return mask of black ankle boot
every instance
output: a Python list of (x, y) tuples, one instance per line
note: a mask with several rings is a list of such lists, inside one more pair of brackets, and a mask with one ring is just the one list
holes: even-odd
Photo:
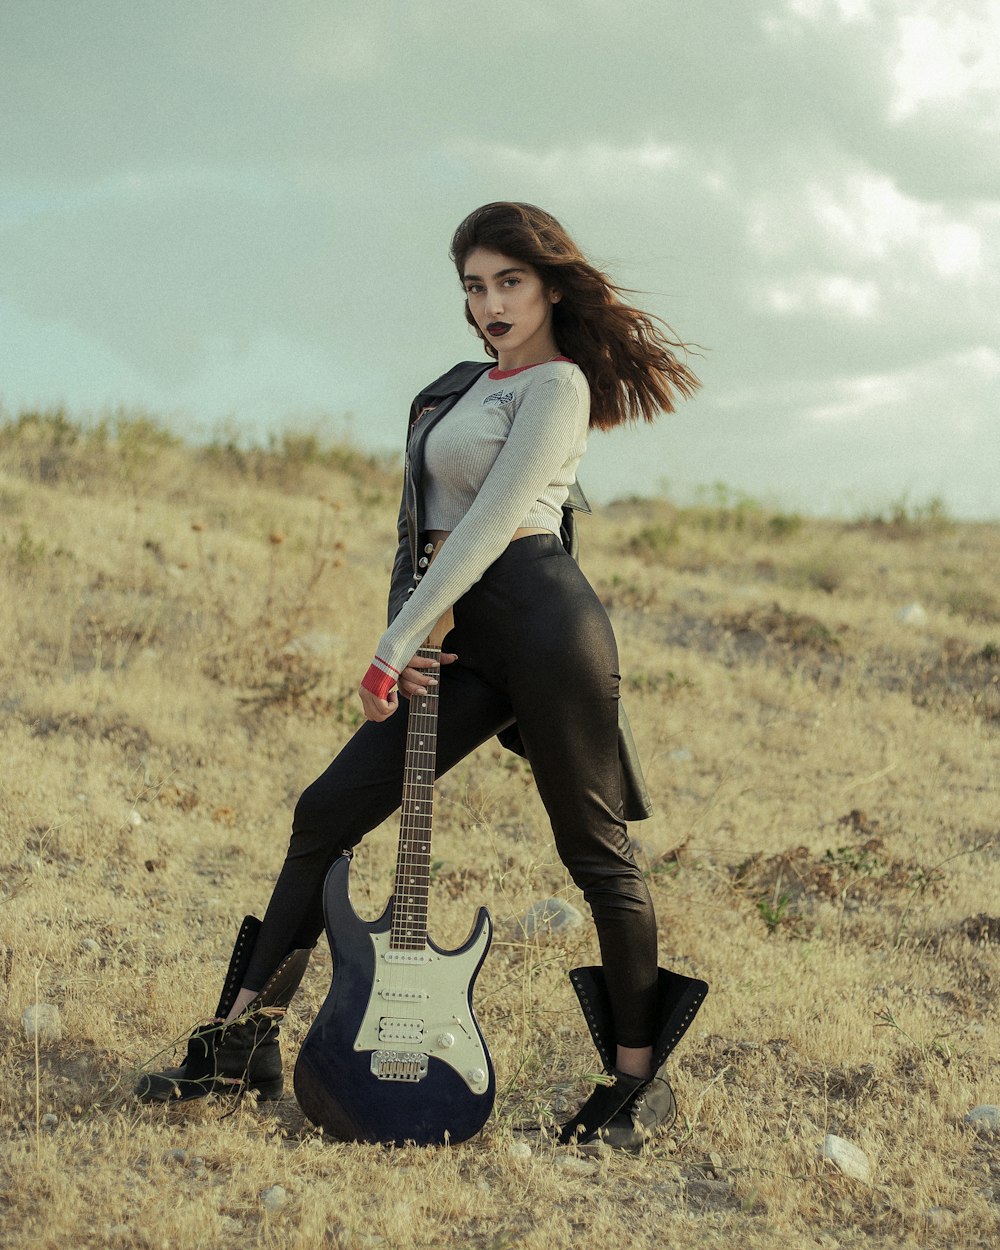
[(625, 1073), (615, 1067), (616, 1048), (612, 1008), (603, 967), (588, 967), (571, 970), (570, 977), (608, 1078), (598, 1086), (573, 1118), (561, 1127), (560, 1142), (583, 1144), (597, 1140), (619, 1149), (638, 1153), (648, 1138), (671, 1127), (677, 1117), (676, 1102), (666, 1075), (666, 1060), (688, 1028), (709, 990), (707, 983), (659, 968), (658, 976), (656, 1019), (653, 1047), (653, 1075), (648, 1081)]
[(185, 1062), (179, 1067), (142, 1075), (133, 1092), (143, 1103), (194, 1099), (212, 1093), (235, 1095), (248, 1090), (256, 1090), (261, 1101), (279, 1099), (284, 1089), (279, 1041), (279, 1022), (303, 976), (311, 949), (291, 951), (239, 1018), (228, 1024), (221, 1023), (233, 1006), (246, 973), (261, 924), (257, 917), (247, 916), (240, 929), (216, 1012), (216, 1019), (196, 1029), (188, 1040)]

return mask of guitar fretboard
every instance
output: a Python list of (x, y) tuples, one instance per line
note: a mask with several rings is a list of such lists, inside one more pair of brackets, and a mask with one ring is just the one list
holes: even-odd
[[(423, 951), (426, 943), (430, 865), (430, 847), (432, 830), (439, 686), (433, 686), (410, 699), (404, 772), (401, 823), (395, 880), (394, 901), (389, 945), (391, 949)], [(418, 655), (439, 662), (440, 648), (426, 645), (419, 649)], [(439, 669), (425, 671), (437, 677)]]

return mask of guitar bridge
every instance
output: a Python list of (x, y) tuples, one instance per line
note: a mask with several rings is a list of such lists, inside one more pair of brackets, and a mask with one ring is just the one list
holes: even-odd
[(428, 1074), (428, 1056), (422, 1053), (382, 1050), (372, 1051), (370, 1071), (378, 1080), (417, 1082)]

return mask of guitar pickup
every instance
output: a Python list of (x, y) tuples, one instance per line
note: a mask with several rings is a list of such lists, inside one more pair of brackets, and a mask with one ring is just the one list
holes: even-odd
[(370, 1071), (378, 1080), (417, 1082), (427, 1075), (428, 1067), (428, 1058), (427, 1054), (384, 1050), (377, 1050), (372, 1052)]
[(423, 1021), (402, 1018), (382, 1017), (379, 1022), (378, 1041), (383, 1042), (398, 1042), (419, 1044), (423, 1042), (425, 1031)]
[(378, 991), (380, 997), (386, 1000), (397, 1001), (425, 1001), (429, 996), (426, 991), (418, 989), (395, 988), (385, 987)]

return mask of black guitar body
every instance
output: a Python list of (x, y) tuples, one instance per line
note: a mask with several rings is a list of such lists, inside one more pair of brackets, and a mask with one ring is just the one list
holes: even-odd
[(324, 889), (324, 908), (334, 970), (330, 991), (302, 1045), (294, 1071), (294, 1093), (307, 1118), (338, 1139), (363, 1142), (430, 1145), (464, 1141), (477, 1133), (490, 1115), (495, 1097), (495, 1071), (472, 1008), (472, 988), (491, 941), (492, 925), (486, 908), (480, 908), (470, 938), (454, 952), (443, 951), (427, 938), (420, 951), (395, 951), (388, 947), (395, 897), (377, 920), (369, 924), (355, 913), (348, 892), (350, 857), (342, 856), (329, 870)]

